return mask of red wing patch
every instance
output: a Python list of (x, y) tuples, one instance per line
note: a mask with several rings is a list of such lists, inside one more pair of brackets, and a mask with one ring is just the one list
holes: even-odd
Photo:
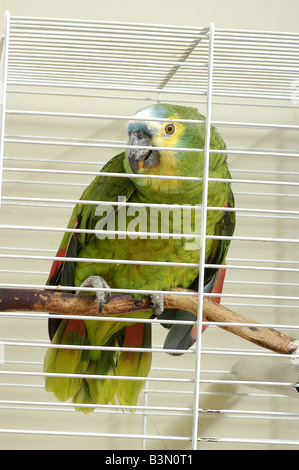
[[(212, 291), (212, 293), (217, 293), (221, 294), (223, 290), (223, 286), (226, 272), (226, 269), (221, 269), (221, 267), (218, 271), (215, 284), (214, 285)], [(211, 301), (212, 300), (215, 302), (220, 304), (221, 300), (221, 296), (217, 297), (211, 297)]]
[[(49, 280), (51, 280), (54, 275), (56, 274), (63, 264), (65, 262), (62, 260), (55, 260), (52, 265), (49, 276)], [(63, 258), (65, 257), (68, 249), (69, 243), (68, 243), (67, 247), (58, 251), (56, 255), (56, 257)], [(78, 224), (78, 220), (79, 219), (75, 218), (72, 228), (75, 229)], [(70, 238), (74, 237), (74, 233), (73, 233)]]
[[(62, 260), (57, 260), (53, 262), (49, 276), (49, 279), (51, 279), (58, 271), (62, 265), (64, 261)], [(67, 248), (63, 249), (62, 248), (59, 252), (58, 250), (56, 257), (65, 257), (65, 256), (67, 249)]]

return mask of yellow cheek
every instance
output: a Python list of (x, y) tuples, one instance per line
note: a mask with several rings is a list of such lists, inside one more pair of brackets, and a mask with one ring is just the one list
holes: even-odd
[[(151, 175), (158, 175), (177, 176), (178, 174), (177, 170), (176, 163), (173, 157), (173, 152), (165, 150), (163, 151), (159, 151), (160, 155), (160, 163), (155, 168), (151, 168)], [(178, 189), (181, 185), (181, 181), (174, 179), (169, 180), (163, 179), (151, 179), (151, 187), (157, 191), (163, 191), (174, 190)]]
[(159, 175), (168, 175), (172, 176), (177, 175), (177, 168), (175, 160), (173, 156), (173, 152), (172, 152), (165, 150), (161, 150), (159, 151), (160, 155), (160, 161), (159, 163), (155, 168), (151, 168), (151, 174)]
[[(160, 156), (160, 163), (154, 168), (150, 168), (150, 174), (155, 175), (180, 176), (176, 161), (174, 157), (174, 152), (170, 148), (177, 148), (180, 137), (184, 129), (184, 125), (180, 123), (175, 123), (176, 130), (173, 135), (169, 135), (165, 134), (165, 128), (172, 118), (173, 119), (178, 119), (178, 116), (174, 115), (169, 118), (171, 119), (165, 122), (161, 127), (159, 132), (153, 138), (153, 145), (157, 147), (169, 147), (170, 150), (159, 150)], [(160, 191), (164, 192), (171, 191), (179, 191), (181, 187), (182, 181), (174, 179), (170, 180), (162, 179), (151, 179), (150, 182), (151, 187), (156, 191)], [(147, 173), (143, 169), (139, 169), (141, 173)]]
[[(174, 157), (174, 152), (170, 150), (159, 150), (160, 156), (160, 163), (155, 168), (151, 168), (151, 174), (156, 175), (178, 176), (178, 170), (175, 158)], [(165, 126), (167, 125), (167, 121), (161, 128), (160, 132), (153, 140), (154, 145), (158, 147), (163, 147), (176, 148), (181, 134), (184, 128), (183, 124), (176, 123), (176, 131), (173, 135), (165, 136)], [(166, 191), (170, 190), (174, 191), (178, 190), (181, 186), (181, 181), (173, 179), (174, 180), (167, 180), (151, 179), (151, 186), (157, 191)], [(172, 116), (171, 119), (176, 119), (176, 116)]]

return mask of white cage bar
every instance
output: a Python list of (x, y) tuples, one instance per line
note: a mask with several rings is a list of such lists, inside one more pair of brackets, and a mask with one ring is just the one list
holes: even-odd
[[(227, 259), (227, 275), (222, 303), (238, 313), (298, 338), (298, 221), (299, 173), (298, 168), (299, 92), (299, 34), (262, 31), (225, 30), (212, 26), (194, 27), (40, 18), (12, 17), (7, 12), (1, 44), (0, 190), (1, 202), (0, 227), (0, 287), (43, 288), (71, 211), (83, 191), (105, 162), (127, 146), (125, 126), (137, 109), (158, 101), (195, 106), (206, 116), (208, 143), (210, 124), (216, 126), (224, 138), (236, 201), (237, 227)], [(245, 358), (259, 361), (265, 358), (289, 365), (289, 358), (254, 345), (211, 325), (194, 346), (181, 357), (171, 357), (163, 352), (164, 329), (154, 320), (153, 367), (134, 414), (118, 405), (98, 405), (94, 413), (82, 416), (74, 411), (72, 404), (59, 402), (43, 389), (42, 362), (49, 343), (47, 336), (47, 313), (1, 312), (0, 317), (0, 353), (5, 350), (5, 360), (0, 359), (0, 416), (1, 448), (58, 448), (165, 449), (274, 449), (299, 448), (297, 398), (287, 392), (295, 383), (276, 380), (270, 382), (263, 377), (240, 380), (233, 373), (234, 363)], [(200, 261), (199, 313), (202, 308), (202, 276), (205, 265)], [(206, 211), (216, 210), (203, 202), (203, 228)], [(206, 165), (212, 153), (205, 144)], [(211, 180), (204, 171), (205, 192)]]

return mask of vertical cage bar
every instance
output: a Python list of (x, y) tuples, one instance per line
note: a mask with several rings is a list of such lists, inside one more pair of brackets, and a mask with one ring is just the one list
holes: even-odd
[(142, 435), (144, 436), (142, 440), (142, 450), (146, 450), (147, 438), (146, 436), (147, 432), (147, 423), (148, 413), (147, 409), (148, 403), (148, 381), (146, 381), (145, 384), (143, 391), (144, 392), (144, 396), (143, 401), (144, 409), (142, 421)]
[(204, 281), (205, 252), (207, 216), (208, 196), (209, 157), (210, 153), (210, 137), (211, 119), (212, 97), (213, 62), (214, 46), (214, 25), (212, 22), (209, 28), (209, 45), (208, 68), (207, 97), (206, 123), (205, 132), (204, 164), (203, 183), (202, 208), (201, 234), (200, 243), (199, 281), (198, 290), (197, 334), (196, 351), (195, 374), (193, 412), (192, 443), (192, 450), (197, 450), (198, 430), (198, 418), (199, 402), (200, 380), (201, 356), (201, 339), (202, 323), (203, 303)]
[(7, 10), (5, 14), (4, 32), (1, 38), (1, 43), (0, 45), (1, 49), (0, 72), (0, 210), (1, 212), (2, 190), (2, 179), (3, 169), (4, 147), (5, 122), (6, 102), (7, 77), (8, 59), (9, 34), (10, 18), (10, 14)]

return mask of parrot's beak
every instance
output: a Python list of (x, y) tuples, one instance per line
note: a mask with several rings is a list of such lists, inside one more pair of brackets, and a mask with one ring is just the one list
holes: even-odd
[[(160, 156), (158, 151), (152, 149), (142, 148), (133, 148), (128, 150), (128, 157), (129, 163), (131, 168), (134, 173), (138, 173), (142, 168), (151, 168), (155, 167), (159, 164), (160, 160)], [(137, 147), (152, 147), (153, 145), (150, 137), (147, 133), (143, 132), (134, 132), (130, 134), (130, 145)]]

